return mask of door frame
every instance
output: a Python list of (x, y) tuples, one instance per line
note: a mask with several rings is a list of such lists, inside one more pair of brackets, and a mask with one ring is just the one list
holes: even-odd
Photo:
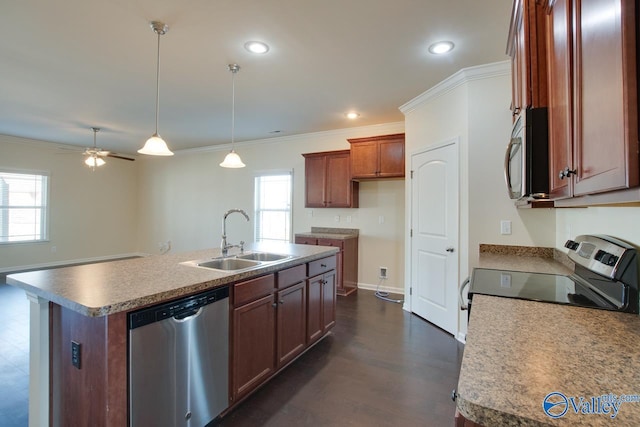
[[(458, 193), (456, 222), (457, 226), (456, 249), (456, 291), (457, 293), (460, 281), (460, 266), (461, 262), (460, 249), (464, 246), (460, 244), (461, 224), (460, 210), (461, 204), (461, 193), (462, 175), (460, 169), (461, 157), (461, 150), (460, 137), (456, 136), (431, 145), (424, 145), (414, 150), (407, 154), (407, 162), (410, 176), (407, 185), (405, 186), (406, 214), (407, 221), (405, 245), (405, 277), (409, 279), (405, 281), (405, 294), (403, 310), (413, 313), (412, 309), (413, 297), (411, 289), (414, 279), (412, 275), (413, 247), (411, 233), (413, 226), (413, 207), (414, 203), (412, 195), (413, 191), (413, 175), (412, 161), (415, 156), (451, 145), (455, 146), (458, 172)], [(460, 311), (456, 309), (457, 317), (456, 315), (457, 330), (453, 337), (460, 340)]]

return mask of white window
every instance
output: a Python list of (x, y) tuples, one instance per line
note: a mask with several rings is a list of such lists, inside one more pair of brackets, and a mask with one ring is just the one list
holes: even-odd
[(41, 173), (10, 172), (6, 170), (0, 170), (0, 244), (20, 242), (34, 242), (47, 240), (48, 226), (47, 222), (48, 216), (47, 198), (48, 192), (48, 175)]
[(291, 242), (292, 215), (291, 209), (292, 193), (292, 171), (274, 171), (272, 172), (260, 172), (255, 178), (255, 242), (266, 241), (287, 242)]

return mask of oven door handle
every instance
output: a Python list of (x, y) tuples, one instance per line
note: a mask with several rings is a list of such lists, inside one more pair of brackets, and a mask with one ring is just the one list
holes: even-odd
[(465, 305), (463, 295), (464, 289), (468, 286), (470, 282), (470, 278), (468, 276), (462, 283), (460, 287), (458, 296), (459, 302), (460, 310), (464, 311), (468, 310), (468, 304)]

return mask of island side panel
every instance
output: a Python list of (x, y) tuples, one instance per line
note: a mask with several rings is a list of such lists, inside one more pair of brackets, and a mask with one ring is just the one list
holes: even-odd
[[(51, 421), (51, 426), (86, 425), (127, 426), (126, 335), (126, 313), (119, 313), (105, 317), (89, 317), (52, 303), (51, 318)], [(80, 344), (80, 368), (72, 365), (72, 341)]]

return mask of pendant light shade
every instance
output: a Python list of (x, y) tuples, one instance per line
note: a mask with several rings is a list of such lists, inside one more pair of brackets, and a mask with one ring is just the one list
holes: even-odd
[(229, 64), (228, 67), (229, 70), (232, 74), (232, 110), (231, 133), (231, 150), (226, 156), (224, 160), (220, 165), (221, 167), (228, 168), (241, 168), (246, 166), (242, 161), (239, 155), (235, 152), (234, 147), (235, 113), (235, 76), (241, 67), (237, 64)]
[(246, 166), (242, 161), (239, 155), (233, 150), (227, 154), (224, 160), (220, 165), (221, 166), (227, 168), (241, 168)]
[(165, 34), (169, 29), (168, 25), (158, 21), (154, 21), (150, 23), (152, 29), (157, 35), (157, 50), (156, 97), (156, 122), (155, 133), (148, 139), (143, 147), (137, 152), (141, 154), (160, 156), (172, 156), (174, 153), (170, 151), (165, 141), (160, 136), (158, 133), (159, 105), (159, 81), (160, 59), (160, 36)]

